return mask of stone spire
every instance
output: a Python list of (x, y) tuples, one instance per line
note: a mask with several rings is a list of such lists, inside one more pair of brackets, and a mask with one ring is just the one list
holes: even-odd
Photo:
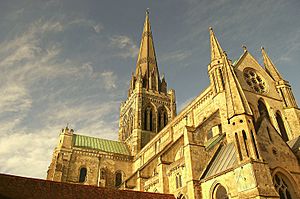
[(210, 26), (209, 31), (210, 38), (211, 54), (211, 61), (209, 65), (208, 66), (208, 71), (214, 94), (219, 93), (223, 91), (224, 89), (223, 67), (224, 63), (223, 55), (223, 51), (214, 33), (212, 28)]
[[(159, 80), (159, 73), (157, 63), (154, 46), (153, 41), (152, 33), (150, 24), (149, 15), (149, 10), (147, 9), (141, 41), (139, 53), (136, 66), (136, 76), (138, 76), (139, 70), (140, 68), (144, 82), (143, 87), (147, 88), (148, 89), (158, 90)], [(152, 88), (149, 88), (151, 84)]]
[(211, 62), (213, 62), (214, 61), (222, 58), (222, 55), (223, 51), (213, 31), (212, 27), (210, 27), (209, 30), (210, 34), (210, 38), (211, 52)]
[(228, 59), (226, 54), (224, 52), (223, 58), (224, 56), (224, 63), (225, 83), (226, 99), (227, 111), (228, 119), (232, 118), (233, 116), (243, 114), (252, 115), (252, 112), (245, 96), (240, 84), (232, 67)]
[(265, 68), (268, 74), (276, 81), (278, 81), (283, 80), (283, 79), (281, 75), (272, 61), (269, 57), (264, 48), (265, 47), (261, 47), (261, 50), (263, 58)]

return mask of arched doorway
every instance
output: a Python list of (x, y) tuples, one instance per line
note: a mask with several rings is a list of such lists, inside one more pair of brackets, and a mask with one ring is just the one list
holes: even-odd
[(280, 172), (278, 172), (273, 176), (273, 180), (274, 186), (280, 197), (280, 199), (296, 199), (296, 195), (293, 187), (291, 182), (290, 181), (285, 175)]
[(225, 188), (225, 187), (220, 184), (219, 185), (218, 183), (214, 189), (212, 199), (229, 199), (227, 192)]

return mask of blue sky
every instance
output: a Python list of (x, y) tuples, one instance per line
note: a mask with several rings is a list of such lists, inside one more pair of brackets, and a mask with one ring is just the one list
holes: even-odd
[(300, 0), (254, 0), (250, 1), (230, 0), (213, 1), (209, 0), (163, 0), (145, 1), (135, 0), (120, 1), (92, 0), (51, 0), (47, 1), (29, 0), (0, 0), (0, 7), (0, 157), (0, 172), (40, 178), (45, 178), (47, 169), (51, 160), (51, 154), (57, 142), (59, 131), (68, 123), (78, 133), (112, 139), (117, 139), (119, 108), (120, 102), (126, 99), (126, 95), (129, 84), (130, 74), (134, 71), (146, 8), (150, 8), (150, 17), (160, 73), (165, 75), (169, 88), (176, 89), (177, 105), (179, 110), (208, 86), (207, 67), (209, 63), (210, 54), (208, 27), (213, 27), (222, 47), (227, 53), (230, 59), (235, 60), (242, 54), (242, 45), (246, 45), (250, 53), (262, 64), (260, 47), (264, 46), (283, 76), (291, 83), (296, 98), (300, 100), (300, 71), (298, 58), (300, 54)]

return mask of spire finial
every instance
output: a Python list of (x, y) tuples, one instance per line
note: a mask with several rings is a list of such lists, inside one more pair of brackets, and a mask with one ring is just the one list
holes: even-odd
[(223, 50), (222, 49), (216, 37), (212, 28), (213, 27), (209, 27), (210, 38), (211, 54), (211, 61), (215, 61), (216, 60), (221, 59)]
[(245, 53), (246, 51), (247, 53), (247, 47), (244, 45), (242, 45), (242, 47)]
[(147, 8), (146, 11), (146, 15), (149, 15), (150, 8)]

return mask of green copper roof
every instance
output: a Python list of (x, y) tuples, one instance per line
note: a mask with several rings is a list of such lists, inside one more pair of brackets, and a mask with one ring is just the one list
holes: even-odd
[(130, 155), (130, 153), (125, 143), (120, 142), (111, 140), (109, 140), (98, 138), (86, 136), (75, 134), (73, 134), (73, 146), (77, 147), (86, 148), (103, 151), (113, 153), (121, 154), (126, 155)]
[(221, 134), (219, 135), (218, 135), (214, 137), (209, 140), (204, 144), (207, 150), (211, 149), (213, 147), (222, 140), (225, 136), (225, 134)]
[(227, 144), (229, 145), (224, 146), (216, 153), (211, 161), (207, 167), (206, 170), (201, 178), (201, 179), (205, 178), (210, 177), (232, 168), (236, 165), (238, 161), (237, 159), (237, 155), (234, 144), (232, 143)]

